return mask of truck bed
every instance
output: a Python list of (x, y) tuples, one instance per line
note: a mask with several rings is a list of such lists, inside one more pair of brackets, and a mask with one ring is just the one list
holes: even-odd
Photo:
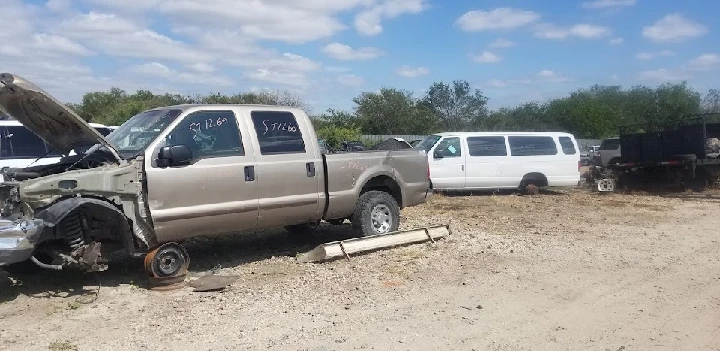
[[(414, 149), (387, 151), (381, 150), (341, 153), (324, 155), (327, 202), (324, 219), (344, 218), (353, 213), (361, 189), (368, 184), (372, 187), (385, 187), (392, 191), (401, 207), (417, 205), (425, 201), (429, 184), (426, 155), (420, 150)], [(397, 180), (398, 185), (392, 179)], [(372, 179), (368, 178), (373, 175)]]

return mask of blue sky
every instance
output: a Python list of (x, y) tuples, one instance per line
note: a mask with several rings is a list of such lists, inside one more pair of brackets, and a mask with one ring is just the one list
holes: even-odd
[(531, 100), (546, 100), (595, 83), (629, 86), (637, 84), (654, 85), (685, 80), (697, 89), (720, 88), (720, 44), (716, 14), (720, 9), (720, 2), (704, 1), (673, 2), (665, 0), (528, 1), (344, 0), (317, 0), (305, 4), (287, 0), (236, 1), (232, 0), (3, 0), (5, 17), (14, 19), (0, 34), (0, 69), (25, 76), (63, 100), (76, 103), (84, 93), (116, 86), (127, 90), (148, 89), (157, 92), (200, 93), (277, 89), (290, 91), (304, 98), (316, 113), (331, 108), (351, 109), (351, 98), (363, 91), (374, 91), (384, 86), (406, 89), (420, 96), (433, 81), (466, 80), (489, 96), (491, 107), (509, 106)]

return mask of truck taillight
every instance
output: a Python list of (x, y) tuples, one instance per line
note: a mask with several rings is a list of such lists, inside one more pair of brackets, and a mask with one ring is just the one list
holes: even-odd
[(578, 171), (580, 171), (582, 167), (582, 161), (578, 161)]
[(429, 164), (428, 162), (427, 169), (427, 178), (430, 179), (430, 169)]

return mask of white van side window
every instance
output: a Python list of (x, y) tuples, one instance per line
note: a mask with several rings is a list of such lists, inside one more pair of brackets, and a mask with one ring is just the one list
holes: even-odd
[(563, 152), (566, 155), (575, 155), (577, 152), (576, 148), (571, 139), (572, 138), (566, 137), (559, 137), (559, 141)]
[(451, 138), (446, 138), (439, 143), (436, 149), (436, 152), (440, 152), (444, 157), (459, 157), (462, 155), (461, 151), (460, 138), (456, 137), (449, 137)]
[(467, 140), (469, 152), (469, 156), (507, 156), (507, 150), (505, 142), (505, 137), (501, 136), (485, 136), (481, 137), (468, 137)]
[(549, 136), (510, 136), (508, 138), (511, 151), (511, 156), (544, 156), (557, 155), (558, 151), (557, 146), (553, 138)]

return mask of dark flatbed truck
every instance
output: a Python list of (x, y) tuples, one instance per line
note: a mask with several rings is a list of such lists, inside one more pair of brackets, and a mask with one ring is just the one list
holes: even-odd
[(686, 117), (672, 123), (657, 131), (647, 132), (628, 132), (632, 126), (621, 128), (620, 138), (621, 150), (620, 162), (613, 166), (613, 178), (618, 185), (631, 188), (652, 187), (662, 184), (679, 186), (696, 190), (701, 190), (709, 186), (716, 185), (720, 175), (720, 118), (720, 114), (705, 114)]

